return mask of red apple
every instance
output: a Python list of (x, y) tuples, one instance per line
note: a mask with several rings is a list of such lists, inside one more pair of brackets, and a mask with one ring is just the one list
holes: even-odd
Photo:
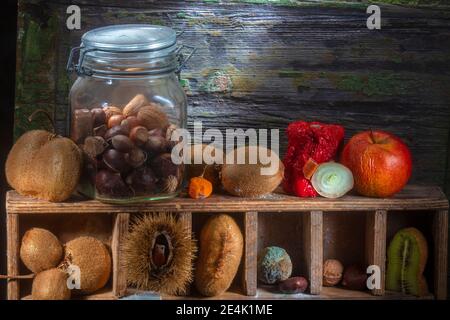
[(400, 191), (406, 184), (411, 176), (412, 168), (412, 161), (410, 152), (406, 144), (401, 141), (401, 139), (389, 133), (381, 131), (366, 131), (354, 135), (346, 145), (343, 150), (341, 157), (341, 163), (349, 168), (352, 172), (354, 176), (354, 186), (356, 191), (363, 195), (373, 197), (388, 197)]

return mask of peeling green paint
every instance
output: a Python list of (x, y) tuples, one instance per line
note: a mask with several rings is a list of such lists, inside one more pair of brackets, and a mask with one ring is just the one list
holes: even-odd
[(183, 78), (179, 80), (180, 84), (183, 88), (187, 96), (188, 94), (188, 96), (192, 95), (192, 90), (191, 88), (189, 79)]
[[(241, 97), (254, 91), (259, 85), (260, 87), (262, 81), (267, 79), (260, 75), (256, 80), (256, 71), (251, 69), (239, 70), (234, 65), (230, 64), (220, 69), (214, 69), (208, 68), (203, 70), (202, 74), (206, 80), (203, 84), (200, 85), (200, 91), (207, 93), (216, 93), (229, 94), (234, 97)], [(271, 75), (271, 72), (267, 72), (267, 76)]]
[(385, 96), (401, 94), (406, 92), (408, 88), (407, 84), (395, 77), (392, 73), (386, 72), (380, 73), (372, 73), (365, 75), (346, 75), (339, 77), (336, 81), (336, 87), (339, 89), (361, 93), (367, 96)]
[(56, 31), (59, 27), (58, 18), (54, 15), (50, 15), (47, 21), (39, 21), (35, 17), (27, 13), (20, 16), (19, 31), (22, 36), (18, 46), (18, 60), (16, 74), (16, 97), (14, 137), (16, 139), (25, 132), (32, 129), (43, 129), (50, 130), (52, 129), (47, 120), (41, 122), (39, 118), (31, 123), (26, 119), (37, 108), (47, 110), (51, 115), (54, 111), (54, 90), (53, 75), (52, 71), (55, 67), (54, 59), (56, 50), (55, 47), (55, 37)]
[(200, 88), (201, 91), (209, 93), (221, 93), (230, 92), (232, 89), (232, 83), (230, 75), (224, 70), (216, 70), (208, 74), (206, 81)]
[(320, 80), (326, 80), (337, 90), (353, 92), (367, 96), (389, 96), (403, 94), (413, 89), (410, 84), (403, 81), (395, 74), (391, 72), (376, 72), (360, 74), (345, 74), (334, 72), (313, 72), (293, 70), (281, 70), (279, 73), (279, 77), (292, 79), (292, 84), (297, 87), (308, 88), (313, 87), (314, 82)]

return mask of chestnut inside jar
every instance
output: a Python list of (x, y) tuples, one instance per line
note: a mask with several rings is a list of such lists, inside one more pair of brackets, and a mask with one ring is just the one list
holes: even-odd
[(148, 25), (118, 25), (91, 30), (82, 36), (78, 64), (69, 63), (69, 69), (77, 71), (78, 77), (70, 90), (70, 137), (83, 149), (85, 160), (85, 168), (79, 189), (80, 193), (104, 202), (115, 203), (126, 203), (158, 200), (175, 197), (179, 192), (183, 183), (183, 166), (174, 164), (171, 159), (171, 153), (176, 142), (171, 141), (171, 134), (175, 128), (184, 128), (186, 124), (186, 96), (179, 83), (178, 75), (180, 59), (176, 42), (176, 33), (171, 28)]

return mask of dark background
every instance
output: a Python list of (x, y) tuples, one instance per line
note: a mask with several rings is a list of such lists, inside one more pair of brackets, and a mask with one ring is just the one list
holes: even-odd
[[(0, 130), (1, 134), (0, 143), (0, 199), (0, 252), (6, 252), (6, 234), (5, 211), (5, 203), (4, 199), (6, 190), (8, 189), (3, 168), (5, 163), (8, 152), (12, 145), (14, 118), (14, 97), (15, 75), (16, 32), (17, 10), (16, 1), (9, 1), (2, 2), (2, 10), (0, 10), (0, 22), (1, 42), (0, 54), (1, 58), (0, 65), (0, 124)], [(6, 257), (3, 253), (0, 257), (0, 274), (6, 274)], [(6, 281), (0, 279), (0, 299), (5, 299), (6, 285)]]

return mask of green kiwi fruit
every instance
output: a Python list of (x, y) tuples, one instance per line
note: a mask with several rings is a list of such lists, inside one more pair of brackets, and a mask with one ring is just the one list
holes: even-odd
[[(234, 163), (226, 163), (222, 166), (221, 177), (222, 185), (226, 191), (233, 195), (243, 197), (259, 197), (272, 192), (277, 188), (283, 179), (284, 171), (284, 167), (278, 155), (272, 154), (272, 151), (262, 147), (251, 146), (247, 147), (241, 147), (235, 150), (235, 159)], [(278, 160), (278, 166), (273, 174), (262, 174), (261, 169), (266, 168), (270, 168), (270, 164), (262, 164), (259, 156), (260, 152)], [(245, 152), (245, 163), (239, 165), (236, 160), (236, 155), (243, 151)], [(250, 163), (250, 154), (256, 155), (258, 160), (256, 163)]]
[(21, 242), (20, 253), (21, 260), (22, 260), (26, 267), (34, 273), (36, 273), (55, 267), (61, 262), (63, 254), (63, 248), (56, 236), (48, 230), (39, 228), (30, 228), (24, 235)]
[(67, 279), (68, 277), (66, 273), (56, 268), (54, 268), (38, 273), (34, 279), (32, 285), (32, 300), (69, 300), (71, 296), (71, 291), (67, 285)]
[(79, 266), (81, 275), (80, 284), (80, 289), (76, 289), (74, 293), (81, 294), (90, 294), (104, 287), (110, 278), (111, 268), (111, 257), (108, 248), (99, 240), (95, 238), (87, 236), (84, 236), (73, 239), (65, 244), (65, 256), (63, 261), (60, 266), (61, 270), (66, 270), (69, 265)]
[(423, 274), (427, 260), (428, 254), (427, 241), (421, 232), (415, 228), (404, 228), (397, 232), (388, 247), (387, 259), (386, 290), (396, 291), (417, 296), (424, 296), (428, 291), (427, 284)]

